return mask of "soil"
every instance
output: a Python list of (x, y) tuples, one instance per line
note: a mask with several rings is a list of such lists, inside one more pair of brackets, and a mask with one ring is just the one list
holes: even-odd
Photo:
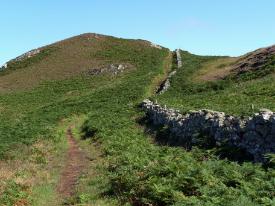
[(78, 179), (85, 168), (86, 162), (87, 161), (85, 153), (79, 147), (72, 133), (71, 128), (68, 128), (67, 133), (67, 138), (69, 146), (67, 153), (67, 155), (65, 165), (61, 174), (60, 180), (58, 184), (57, 189), (58, 193), (64, 198), (68, 198), (74, 195), (75, 191), (75, 188), (78, 182)]

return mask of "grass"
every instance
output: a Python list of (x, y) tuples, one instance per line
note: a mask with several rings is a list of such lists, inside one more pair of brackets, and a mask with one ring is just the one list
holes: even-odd
[[(161, 79), (161, 75), (166, 64), (165, 59), (168, 55), (168, 50), (153, 48), (146, 42), (109, 38), (108, 41), (101, 41), (101, 50), (91, 51), (86, 54), (106, 64), (124, 62), (134, 65), (135, 69), (117, 76), (103, 75), (90, 77), (76, 75), (69, 79), (45, 82), (38, 87), (32, 86), (30, 90), (26, 91), (17, 90), (0, 96), (1, 112), (0, 116), (1, 124), (0, 128), (1, 158), (7, 160), (20, 144), (29, 148), (38, 140), (50, 140), (57, 136), (56, 125), (64, 118), (72, 119), (71, 123), (76, 125), (74, 132), (82, 148), (95, 158), (95, 162), (89, 165), (90, 169), (80, 180), (76, 196), (70, 200), (73, 205), (157, 205), (161, 206), (172, 205), (274, 205), (274, 180), (275, 176), (273, 168), (264, 168), (260, 165), (247, 162), (241, 164), (220, 159), (209, 150), (195, 148), (190, 151), (186, 151), (182, 148), (176, 148), (154, 144), (153, 139), (137, 121), (145, 115), (138, 107), (142, 100), (152, 95), (152, 85), (157, 79)], [(215, 84), (205, 83), (201, 85), (187, 81), (198, 69), (202, 62), (206, 62), (213, 57), (199, 57), (184, 53), (183, 57), (185, 70), (179, 70), (172, 80), (172, 88), (166, 93), (157, 97), (163, 104), (179, 106), (183, 109), (196, 108), (208, 102), (218, 107), (217, 97), (225, 97), (229, 93), (220, 93), (232, 88), (231, 84)], [(43, 188), (29, 189), (38, 192), (30, 194), (20, 187), (12, 190), (18, 194), (22, 191), (28, 200), (36, 199), (41, 194), (45, 194), (46, 200), (52, 198), (53, 194), (46, 184)], [(268, 81), (272, 86), (272, 81), (267, 79), (255, 80), (255, 90), (264, 97), (269, 97), (262, 92), (272, 93), (274, 87), (259, 81)], [(230, 107), (225, 101), (223, 110), (236, 114), (252, 112), (234, 104)], [(11, 206), (15, 202), (12, 195), (7, 195), (7, 200)], [(253, 82), (243, 82), (247, 87), (246, 93), (253, 86)], [(261, 105), (272, 106), (269, 100), (261, 100)], [(81, 131), (87, 139), (79, 140)], [(82, 115), (87, 117), (82, 125)], [(253, 98), (248, 92), (248, 101)], [(14, 187), (6, 186), (6, 191)], [(262, 86), (262, 91), (257, 87)], [(17, 159), (15, 156), (9, 159)], [(85, 37), (85, 41), (90, 40)]]
[(1, 205), (32, 205), (37, 206), (50, 205), (54, 206), (59, 204), (60, 200), (55, 191), (55, 186), (58, 180), (60, 167), (59, 164), (64, 160), (64, 152), (66, 149), (66, 143), (63, 138), (59, 139), (60, 137), (56, 136), (55, 139), (49, 140), (39, 140), (30, 146), (22, 145), (17, 145), (20, 149), (8, 151), (9, 159), (3, 160), (1, 162), (1, 174), (7, 174), (0, 177), (1, 185), (0, 194), (0, 201)]
[(172, 69), (173, 54), (171, 51), (168, 56), (165, 59), (163, 64), (163, 68), (162, 72), (155, 77), (154, 78), (151, 84), (147, 94), (145, 95), (147, 96), (151, 96), (155, 94), (159, 88), (159, 87), (166, 79), (173, 68)]
[(99, 144), (90, 140), (89, 138), (85, 139), (81, 130), (82, 124), (86, 120), (86, 116), (74, 116), (69, 119), (68, 124), (71, 126), (73, 134), (77, 141), (79, 145), (85, 153), (90, 162), (86, 171), (80, 178), (76, 190), (76, 194), (66, 202), (72, 205), (94, 205), (98, 206), (113, 205), (119, 205), (118, 199), (103, 193), (107, 193), (109, 186), (109, 180), (107, 176), (108, 161), (104, 157)]
[(45, 60), (45, 58), (53, 53), (53, 52), (58, 49), (52, 46), (50, 46), (46, 48), (40, 51), (41, 52), (31, 57), (30, 58), (26, 57), (19, 61), (12, 61), (8, 62), (7, 67), (8, 68), (1, 71), (0, 70), (0, 75), (2, 76), (6, 75), (15, 71), (15, 70), (22, 69), (29, 67), (41, 61)]
[[(144, 97), (136, 85), (140, 85), (140, 83), (133, 84), (133, 82), (142, 80), (129, 78), (127, 82), (123, 82), (125, 90), (118, 88), (113, 88), (104, 92), (115, 95), (121, 101), (110, 100), (109, 104), (105, 104), (95, 110), (90, 111), (89, 119), (85, 123), (83, 127), (87, 133), (90, 127), (92, 131), (97, 130), (94, 140), (101, 142), (107, 157), (110, 161), (109, 171), (110, 185), (111, 183), (110, 193), (118, 197), (123, 203), (129, 203), (133, 205), (256, 205), (260, 204), (265, 205), (270, 205), (274, 204), (274, 193), (271, 191), (274, 186), (274, 170), (271, 168), (266, 170), (259, 165), (250, 163), (246, 163), (240, 164), (226, 160), (221, 160), (210, 151), (201, 149), (194, 149), (188, 152), (180, 148), (172, 148), (163, 146), (159, 146), (152, 144), (150, 136), (145, 134), (137, 124), (135, 119), (143, 116), (131, 105), (137, 105)], [(132, 104), (129, 104), (129, 97), (136, 96)], [(175, 97), (175, 92), (172, 97), (165, 99), (171, 101)], [(208, 57), (201, 57), (201, 60), (207, 60)], [(165, 94), (159, 97), (164, 98)]]
[[(150, 83), (157, 74), (161, 72), (164, 58), (168, 55), (168, 51), (164, 49), (160, 50), (152, 47), (146, 42), (110, 38), (108, 41), (101, 42), (104, 49), (94, 53), (92, 52), (88, 53), (92, 59), (95, 55), (98, 59), (103, 56), (106, 64), (119, 62), (132, 64), (136, 69), (130, 71), (116, 76), (105, 74), (106, 75), (92, 76), (82, 75), (76, 72), (74, 77), (63, 80), (49, 81), (45, 81), (37, 87), (31, 82), (32, 88), (17, 89), (14, 87), (8, 94), (5, 90), (0, 96), (1, 113), (0, 116), (1, 123), (0, 130), (0, 139), (1, 143), (0, 150), (1, 158), (4, 162), (10, 159), (15, 159), (19, 158), (13, 154), (16, 148), (23, 148), (19, 145), (24, 145), (29, 148), (38, 140), (43, 140), (47, 141), (53, 139), (56, 135), (56, 126), (60, 120), (76, 115), (85, 114), (93, 110), (99, 110), (103, 105), (107, 105), (103, 108), (112, 110), (112, 102), (120, 103), (120, 96), (115, 94), (121, 91), (126, 91), (127, 104), (132, 108), (133, 104), (132, 101), (136, 100), (137, 93), (131, 91), (134, 86), (139, 94), (143, 94), (150, 87)], [(32, 194), (27, 194), (29, 203), (31, 202), (38, 205), (48, 201), (48, 197), (53, 195), (52, 187), (47, 184), (35, 187), (31, 187)], [(15, 203), (12, 195), (9, 192), (5, 204), (11, 205)], [(6, 187), (1, 195), (6, 193), (13, 185)], [(20, 71), (31, 69), (32, 68), (23, 68), (13, 71), (16, 73)], [(28, 80), (23, 74), (20, 78), (22, 82)], [(42, 193), (46, 201), (38, 198)], [(139, 80), (139, 85), (136, 85), (135, 79)], [(19, 191), (25, 191), (20, 186)], [(23, 158), (28, 154), (22, 153)], [(85, 194), (79, 195), (86, 198)], [(19, 163), (24, 166), (25, 162)], [(11, 74), (0, 77), (3, 78)], [(21, 153), (21, 149), (17, 151)], [(54, 180), (54, 176), (50, 177)], [(110, 48), (113, 48), (112, 53)]]
[(207, 62), (203, 64), (202, 64), (201, 68), (196, 74), (193, 78), (193, 80), (197, 82), (206, 81), (212, 81), (214, 80), (221, 79), (229, 74), (232, 69), (232, 64), (236, 62), (237, 60), (237, 58), (227, 57), (219, 57)]
[[(72, 78), (91, 70), (107, 65), (111, 62), (114, 64), (128, 63), (135, 60), (133, 59), (137, 54), (142, 55), (141, 51), (145, 48), (150, 46), (150, 44), (143, 41), (126, 40), (118, 39), (108, 36), (89, 34), (84, 34), (82, 35), (71, 38), (40, 48), (42, 52), (30, 58), (17, 62), (11, 63), (7, 69), (0, 73), (0, 92), (23, 91), (31, 89), (46, 81), (61, 80)], [(131, 47), (135, 47), (135, 51), (131, 52), (132, 56), (130, 58), (125, 49), (126, 46)], [(120, 52), (121, 57), (117, 60), (116, 56), (116, 52)], [(100, 52), (106, 50), (104, 53), (105, 57)], [(106, 54), (109, 52), (113, 52), (113, 54)], [(125, 58), (122, 57), (125, 53)]]
[[(262, 76), (259, 75), (257, 79), (253, 77), (254, 73), (245, 73), (236, 77), (232, 76), (225, 80), (221, 80), (206, 82), (196, 80), (197, 74), (201, 74), (201, 69), (205, 70), (204, 65), (209, 64), (211, 65), (213, 61), (216, 62), (217, 57), (205, 57), (193, 55), (183, 51), (182, 55), (184, 67), (176, 73), (178, 74), (171, 79), (171, 87), (168, 92), (158, 97), (158, 101), (162, 104), (165, 104), (179, 109), (186, 113), (191, 110), (208, 109), (219, 111), (223, 111), (228, 114), (239, 115), (251, 115), (263, 108), (267, 108), (275, 111), (275, 98), (274, 89), (275, 87), (274, 74)], [(269, 64), (266, 71), (275, 67)]]

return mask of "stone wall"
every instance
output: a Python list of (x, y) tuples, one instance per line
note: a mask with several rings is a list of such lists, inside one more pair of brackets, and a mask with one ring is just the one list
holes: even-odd
[[(157, 92), (158, 94), (162, 94), (167, 91), (170, 86), (170, 78), (175, 75), (177, 71), (175, 70), (173, 71), (169, 74), (167, 79), (164, 81), (160, 87), (160, 88)], [(182, 60), (180, 52), (180, 49), (177, 49), (176, 52), (177, 62), (178, 68), (181, 68), (182, 66)]]
[(176, 74), (176, 70), (175, 70), (169, 74), (168, 77), (161, 86), (158, 92), (156, 93), (161, 94), (162, 94), (167, 91), (171, 84), (170, 83), (170, 78)]
[(178, 68), (181, 68), (182, 66), (182, 60), (180, 52), (180, 49), (178, 49), (176, 50), (177, 60)]
[(223, 145), (227, 145), (243, 149), (248, 153), (253, 156), (255, 162), (260, 162), (264, 161), (264, 154), (271, 153), (275, 153), (275, 113), (268, 110), (263, 110), (260, 112), (255, 114), (251, 117), (247, 118), (240, 118), (224, 114), (223, 112), (219, 112), (208, 110), (193, 111), (185, 115), (181, 114), (178, 110), (168, 109), (152, 102), (148, 100), (143, 100), (142, 107), (154, 125), (167, 125), (173, 137), (175, 142), (185, 145), (188, 141), (191, 145), (196, 142), (199, 135), (204, 135), (209, 137), (214, 141), (217, 146)]

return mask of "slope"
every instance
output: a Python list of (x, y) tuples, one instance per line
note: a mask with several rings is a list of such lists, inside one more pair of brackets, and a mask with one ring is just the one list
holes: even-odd
[[(90, 74), (94, 69), (98, 69), (110, 65), (110, 61), (114, 64), (122, 64), (125, 59), (121, 58), (115, 58), (115, 52), (121, 56), (126, 52), (122, 49), (128, 47), (136, 47), (136, 52), (140, 51), (144, 48), (150, 48), (152, 43), (140, 40), (128, 40), (126, 41), (109, 36), (88, 33), (74, 37), (46, 46), (30, 51), (6, 63), (8, 67), (0, 72), (0, 92), (30, 89), (45, 81), (59, 80), (66, 79), (83, 74)], [(104, 57), (99, 51), (105, 51)]]
[[(51, 164), (56, 159), (62, 163), (62, 149), (58, 153), (52, 152), (58, 156), (45, 159), (44, 151), (34, 149), (34, 145), (42, 141), (50, 142), (54, 145), (64, 144), (64, 137), (57, 134), (57, 126), (64, 118), (69, 118), (73, 115), (84, 115), (92, 111), (97, 112), (101, 116), (110, 116), (116, 119), (116, 113), (129, 111), (121, 105), (126, 104), (128, 109), (133, 110), (134, 102), (140, 101), (148, 90), (153, 79), (162, 72), (165, 58), (169, 53), (167, 49), (154, 48), (149, 42), (138, 40), (127, 40), (110, 37), (101, 42), (100, 49), (94, 50), (92, 44), (90, 52), (79, 53), (75, 51), (78, 46), (77, 51), (87, 50), (86, 46), (74, 42), (75, 39), (82, 39), (87, 42), (86, 34), (61, 42), (66, 48), (67, 55), (55, 54), (55, 50), (42, 60), (36, 61), (23, 67), (18, 66), (15, 70), (9, 66), (1, 76), (1, 80), (6, 80), (4, 91), (0, 95), (1, 112), (0, 117), (1, 165), (12, 165), (12, 161), (16, 166), (16, 170), (5, 172), (5, 167), (1, 167), (1, 173), (11, 173), (12, 175), (4, 178), (0, 177), (1, 185), (0, 190), (1, 196), (0, 200), (1, 204), (12, 205), (18, 202), (27, 202), (32, 206), (35, 198), (42, 194), (35, 195), (36, 187), (43, 184), (48, 178), (38, 184), (31, 181), (36, 173), (33, 169), (41, 167), (48, 171)], [(30, 159), (24, 149), (38, 156), (28, 162), (35, 162), (36, 167), (25, 168), (23, 159)], [(62, 64), (69, 66), (78, 64), (80, 69), (74, 70), (72, 66), (69, 73)], [(54, 188), (55, 178), (51, 177), (49, 188)], [(94, 61), (100, 62), (100, 64), (87, 64)], [(18, 81), (12, 83), (12, 77)], [(118, 69), (121, 64), (125, 69)], [(29, 76), (34, 72), (38, 75)], [(80, 65), (79, 59), (84, 59)], [(40, 65), (46, 65), (45, 69)], [(91, 73), (88, 69), (94, 69)], [(18, 165), (21, 159), (23, 163)], [(26, 59), (30, 60), (36, 56)], [(115, 119), (113, 125), (117, 124)], [(51, 66), (53, 62), (57, 64)], [(98, 122), (103, 121), (98, 118)], [(113, 130), (111, 126), (108, 130)], [(55, 193), (51, 190), (50, 194)], [(66, 147), (66, 144), (60, 148)]]
[[(2, 123), (0, 129), (2, 158), (11, 160), (19, 158), (13, 154), (17, 151), (22, 158), (21, 150), (26, 144), (28, 149), (41, 140), (52, 140), (57, 145), (64, 140), (64, 135), (58, 135), (56, 131), (58, 123), (62, 123), (73, 116), (84, 115), (84, 124), (78, 128), (78, 141), (91, 151), (99, 147), (104, 164), (97, 163), (97, 167), (92, 167), (97, 172), (99, 167), (103, 167), (101, 176), (95, 181), (93, 174), (85, 174), (81, 189), (70, 199), (64, 202), (68, 205), (97, 205), (94, 194), (99, 194), (96, 198), (102, 197), (115, 199), (118, 205), (260, 205), (274, 205), (274, 169), (249, 162), (241, 164), (220, 158), (208, 150), (197, 148), (190, 151), (156, 144), (145, 126), (138, 123), (144, 123), (144, 114), (138, 107), (142, 100), (152, 94), (152, 87), (162, 74), (166, 74), (170, 53), (167, 49), (161, 49), (153, 47), (148, 42), (140, 41), (134, 41), (112, 38), (103, 43), (102, 50), (97, 51), (92, 57), (105, 62), (102, 68), (104, 72), (93, 72), (73, 74), (70, 78), (44, 82), (40, 79), (34, 84), (26, 86), (23, 90), (12, 86), (9, 94), (1, 94), (0, 99), (2, 113), (0, 117)], [(21, 171), (8, 178), (0, 181), (4, 183), (0, 189), (1, 195), (0, 202), (9, 205), (24, 203), (35, 206), (34, 199), (42, 195), (36, 193), (36, 184), (26, 184), (30, 174), (34, 174), (32, 169), (29, 175)], [(186, 104), (193, 108), (194, 102), (189, 99), (196, 90), (192, 90), (188, 93), (184, 93), (186, 87), (190, 86), (190, 82), (183, 81), (183, 73), (179, 72), (171, 80), (172, 87), (165, 93), (157, 97), (160, 101), (181, 105), (181, 98), (185, 98)], [(188, 54), (182, 56), (183, 62), (189, 63), (191, 69), (187, 70), (185, 74), (191, 76), (200, 62), (209, 57), (198, 57)], [(120, 73), (114, 73), (111, 64), (131, 65), (130, 70)], [(53, 159), (60, 159), (58, 155), (48, 161), (41, 161), (41, 153), (38, 149), (38, 161), (46, 171)], [(30, 67), (11, 71), (2, 77), (9, 76), (14, 72), (27, 71)], [(50, 177), (51, 186), (55, 185), (54, 177)], [(21, 181), (12, 181), (18, 177)], [(109, 205), (116, 205), (113, 201)], [(96, 182), (101, 182), (100, 187)], [(165, 130), (161, 133), (165, 136)]]
[(184, 112), (191, 110), (208, 109), (218, 111), (222, 111), (228, 114), (243, 115), (250, 115), (264, 108), (275, 111), (274, 80), (274, 54), (265, 55), (267, 58), (259, 58), (258, 62), (256, 57), (260, 55), (258, 50), (240, 58), (222, 57), (200, 56), (191, 54), (187, 52), (182, 52), (183, 66), (171, 80), (171, 87), (169, 91), (157, 98), (161, 103), (180, 109)]
[[(240, 163), (243, 157), (238, 156), (238, 151), (228, 150), (228, 154), (237, 155), (240, 161), (232, 161), (231, 159), (221, 158), (216, 148), (210, 149), (206, 147), (195, 147), (191, 150), (159, 144), (159, 139), (170, 138), (165, 127), (152, 127), (143, 114), (129, 105), (126, 100), (127, 92), (115, 92), (120, 101), (117, 105), (114, 101), (110, 108), (107, 104), (98, 111), (92, 110), (82, 129), (85, 135), (92, 137), (93, 141), (100, 142), (109, 161), (108, 176), (110, 183), (108, 192), (119, 198), (124, 204), (139, 205), (274, 205), (274, 165), (265, 165), (255, 164), (249, 161)], [(223, 57), (206, 57), (193, 55), (186, 52), (182, 53), (183, 66), (171, 79), (171, 87), (163, 94), (152, 97), (163, 105), (171, 106), (187, 111), (194, 109), (209, 108), (227, 112), (233, 114), (250, 114), (260, 107), (274, 108), (274, 84), (272, 72), (263, 77), (247, 79), (250, 74), (242, 76), (237, 74), (238, 78), (230, 78), (215, 82), (198, 82), (193, 79), (203, 64)], [(208, 137), (202, 137), (206, 143)], [(259, 92), (255, 97), (253, 92)], [(134, 100), (135, 104), (141, 103)], [(94, 136), (89, 135), (95, 132)], [(141, 123), (138, 128), (137, 123)], [(144, 128), (144, 133), (140, 130)], [(242, 93), (243, 87), (245, 91)]]

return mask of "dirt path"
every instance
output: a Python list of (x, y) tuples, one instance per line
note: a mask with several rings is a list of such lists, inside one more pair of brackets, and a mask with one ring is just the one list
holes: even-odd
[(66, 159), (65, 165), (61, 174), (60, 180), (57, 186), (57, 190), (60, 195), (64, 198), (66, 198), (70, 197), (74, 194), (76, 185), (79, 177), (85, 168), (86, 163), (86, 159), (85, 154), (78, 146), (76, 141), (73, 136), (71, 129), (72, 128), (68, 128), (67, 133), (67, 138), (69, 146)]

